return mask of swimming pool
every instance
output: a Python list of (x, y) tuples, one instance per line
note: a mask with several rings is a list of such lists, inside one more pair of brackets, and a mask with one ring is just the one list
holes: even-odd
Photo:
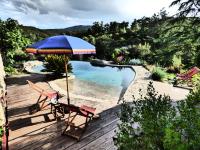
[[(130, 68), (126, 67), (121, 68), (117, 67), (103, 66), (105, 67), (93, 66), (88, 62), (84, 61), (69, 61), (72, 65), (72, 71), (75, 76), (75, 79), (71, 80), (69, 80), (69, 90), (70, 94), (77, 95), (85, 96), (89, 97), (98, 98), (105, 100), (119, 100), (119, 99), (123, 94), (135, 76), (135, 72)], [(66, 90), (66, 85), (65, 78), (61, 79), (55, 80), (55, 84), (62, 89)], [(31, 69), (35, 72), (39, 72), (44, 69), (46, 69), (42, 66), (36, 66)], [(66, 93), (65, 91), (64, 94)]]
[[(135, 73), (131, 68), (124, 67), (124, 68), (115, 67), (105, 66), (106, 67), (92, 66), (89, 62), (81, 61), (70, 61), (71, 64), (73, 69), (72, 71), (76, 78), (87, 81), (93, 82), (97, 84), (103, 85), (114, 86), (128, 87), (128, 86), (133, 79), (134, 79)], [(32, 68), (34, 71), (35, 72), (39, 72), (44, 69), (46, 69), (42, 66), (35, 66)]]

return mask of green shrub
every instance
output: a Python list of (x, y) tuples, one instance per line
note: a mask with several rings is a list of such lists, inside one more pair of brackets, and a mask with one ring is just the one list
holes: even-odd
[(0, 126), (0, 150), (2, 147), (1, 148), (2, 145), (2, 140), (3, 132), (3, 128), (4, 127)]
[[(44, 65), (46, 69), (45, 71), (53, 72), (57, 75), (62, 75), (60, 74), (65, 73), (65, 58), (66, 60), (67, 58), (66, 62), (68, 63), (69, 62), (69, 58), (68, 57), (66, 58), (65, 57), (64, 55), (49, 55), (45, 57), (45, 59), (46, 63)], [(68, 73), (72, 72), (72, 68), (71, 64), (68, 64)]]
[(25, 53), (17, 53), (16, 55), (15, 53), (14, 60), (18, 62), (21, 61), (21, 62), (30, 60), (30, 57)]
[(194, 85), (198, 85), (199, 82), (200, 84), (200, 74), (197, 74), (193, 76), (192, 81), (193, 86)]
[[(174, 105), (170, 99), (170, 97), (163, 95), (158, 95), (155, 91), (151, 82), (148, 86), (146, 97), (141, 96), (141, 98), (130, 103), (123, 102), (121, 109), (120, 118), (121, 123), (118, 125), (119, 129), (116, 137), (114, 141), (116, 146), (121, 150), (196, 150), (200, 149), (200, 112), (199, 108), (200, 98), (200, 86), (198, 87), (188, 95), (186, 99), (178, 102)], [(137, 123), (137, 125), (133, 126)]]
[[(135, 101), (133, 101), (132, 105), (129, 104), (124, 102), (122, 105), (121, 109), (120, 120), (122, 123), (118, 125), (119, 129), (119, 133), (118, 131), (117, 136), (115, 143), (120, 150), (133, 150), (131, 149), (140, 150), (148, 150), (163, 149), (163, 141), (165, 130), (166, 124), (173, 118), (175, 111), (173, 107), (172, 107), (170, 98), (167, 96), (158, 95), (155, 91), (153, 87), (152, 83), (149, 83), (147, 91), (147, 95), (143, 97), (142, 95), (140, 100)], [(135, 123), (135, 128), (134, 126)]]
[(152, 74), (151, 76), (153, 80), (158, 81), (163, 81), (166, 76), (167, 75), (165, 71), (164, 71), (158, 67), (157, 67), (153, 69)]
[(4, 69), (7, 75), (19, 74), (18, 70), (15, 68), (11, 66), (5, 66)]
[(169, 122), (166, 131), (164, 138), (164, 145), (165, 149), (168, 149), (173, 150), (171, 149), (195, 150), (200, 149), (200, 133), (199, 135), (200, 127), (200, 113), (199, 109), (200, 95), (200, 85), (199, 87), (190, 93), (185, 100), (181, 101), (177, 103), (177, 114), (172, 122)]

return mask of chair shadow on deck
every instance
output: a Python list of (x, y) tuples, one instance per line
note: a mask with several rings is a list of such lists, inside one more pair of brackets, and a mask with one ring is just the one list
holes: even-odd
[[(52, 113), (50, 111), (49, 113), (34, 115), (36, 116), (29, 116), (25, 118), (20, 118), (9, 122), (9, 128), (13, 131), (24, 127), (31, 126), (38, 124), (40, 124), (48, 122), (55, 121), (55, 118), (52, 119), (48, 116)], [(33, 122), (32, 119), (37, 120), (37, 122)]]
[(7, 86), (18, 85), (25, 85), (27, 84), (27, 80), (30, 80), (34, 82), (43, 82), (43, 81), (45, 82), (53, 80), (59, 78), (52, 74), (43, 74), (29, 73), (31, 74), (27, 74), (23, 76), (18, 76), (8, 77), (6, 78), (6, 82)]
[(23, 107), (19, 107), (13, 108), (8, 110), (8, 114), (9, 118), (18, 117), (26, 115), (30, 115), (34, 114), (40, 110), (40, 108), (38, 104), (36, 103), (37, 104), (27, 105)]

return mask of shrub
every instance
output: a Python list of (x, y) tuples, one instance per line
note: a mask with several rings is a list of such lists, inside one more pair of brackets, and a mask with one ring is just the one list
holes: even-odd
[[(49, 55), (45, 57), (45, 59), (46, 63), (44, 64), (46, 69), (46, 71), (54, 72), (57, 75), (61, 75), (59, 74), (65, 73), (65, 59), (66, 59), (64, 55)], [(72, 68), (71, 64), (68, 64), (68, 68), (68, 72), (72, 72)], [(68, 56), (66, 62), (68, 63), (69, 61), (69, 59)]]
[(3, 128), (4, 127), (0, 126), (0, 150), (2, 147), (1, 148), (2, 145), (2, 140), (3, 132)]
[(139, 59), (132, 59), (129, 61), (129, 65), (142, 65), (143, 64), (141, 60)]
[(159, 81), (163, 81), (166, 76), (167, 75), (165, 71), (164, 71), (158, 67), (157, 67), (153, 69), (152, 74), (151, 76), (153, 80)]
[(15, 68), (11, 66), (5, 66), (4, 69), (7, 75), (19, 74), (18, 70)]
[(200, 85), (199, 87), (190, 93), (185, 100), (181, 101), (177, 103), (177, 114), (172, 122), (169, 122), (166, 131), (164, 138), (164, 145), (165, 149), (174, 149), (195, 150), (200, 149), (200, 133), (199, 135), (200, 127), (200, 113), (199, 109), (200, 95)]
[(138, 150), (163, 149), (163, 141), (165, 130), (166, 124), (173, 118), (175, 109), (172, 107), (170, 98), (167, 96), (158, 95), (155, 91), (153, 87), (152, 83), (149, 83), (147, 91), (147, 95), (143, 97), (142, 95), (140, 100), (135, 101), (133, 101), (132, 105), (129, 104), (124, 102), (122, 105), (121, 109), (120, 120), (122, 123), (118, 125), (119, 129), (119, 133), (118, 131), (117, 136), (115, 143), (120, 150), (129, 150), (133, 149)]
[(119, 149), (126, 150), (155, 150), (153, 149), (162, 150), (195, 150), (200, 149), (200, 133), (199, 135), (200, 127), (200, 112), (199, 108), (200, 96), (200, 86), (193, 91), (188, 95), (186, 99), (178, 102), (174, 105), (168, 96), (162, 95), (158, 95), (155, 91), (151, 82), (148, 86), (146, 96), (141, 96), (140, 100), (134, 101), (130, 105), (130, 103), (123, 102), (121, 109), (120, 118), (121, 123), (118, 126), (119, 128), (116, 139), (114, 140), (115, 144)]
[(30, 58), (28, 54), (21, 50), (17, 50), (16, 49), (15, 54), (13, 58), (15, 62), (18, 61), (16, 62), (22, 61), (20, 62), (25, 61), (26, 61), (30, 60)]
[(200, 74), (197, 74), (193, 76), (192, 81), (193, 85), (198, 85), (199, 82), (200, 84)]

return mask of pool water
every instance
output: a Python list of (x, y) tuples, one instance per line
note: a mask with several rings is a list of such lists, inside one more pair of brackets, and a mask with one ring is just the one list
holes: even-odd
[[(71, 64), (73, 69), (72, 71), (76, 78), (77, 78), (80, 80), (86, 81), (89, 82), (93, 82), (96, 84), (103, 85), (120, 87), (124, 88), (128, 87), (128, 86), (133, 79), (134, 79), (135, 73), (131, 68), (122, 68), (106, 66), (104, 67), (92, 66), (89, 62), (81, 61), (70, 61)], [(39, 72), (46, 68), (43, 67), (45, 66), (35, 66), (32, 68), (34, 71), (35, 72)]]
[(71, 61), (72, 66), (73, 70), (72, 70), (74, 75), (78, 78), (82, 80), (84, 80), (94, 82), (101, 85), (116, 86), (127, 87), (133, 79), (134, 78), (135, 74), (133, 70), (129, 68), (124, 68), (120, 69), (117, 67), (112, 67), (108, 66), (102, 67), (92, 66), (89, 62), (77, 61)]

